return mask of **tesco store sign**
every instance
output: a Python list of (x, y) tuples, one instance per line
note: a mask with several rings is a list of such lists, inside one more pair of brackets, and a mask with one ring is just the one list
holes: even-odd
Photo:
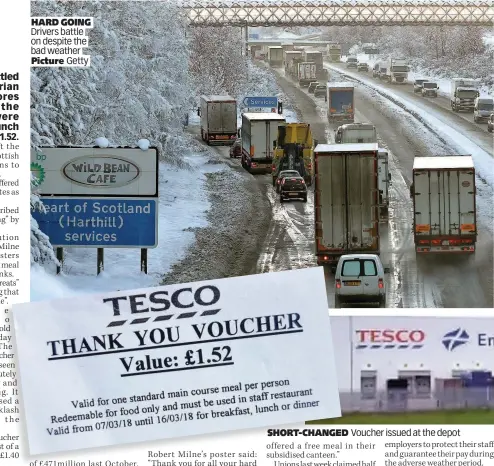
[(359, 329), (355, 331), (356, 335), (356, 349), (363, 349), (368, 348), (375, 349), (379, 348), (388, 349), (407, 349), (405, 348), (415, 349), (422, 348), (426, 337), (425, 331), (418, 329)]

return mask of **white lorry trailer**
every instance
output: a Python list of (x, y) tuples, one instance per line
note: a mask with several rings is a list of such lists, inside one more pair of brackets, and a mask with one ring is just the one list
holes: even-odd
[(377, 170), (378, 144), (318, 144), (315, 149), (315, 186), (314, 195), (316, 256), (318, 265), (328, 265), (334, 268), (342, 254), (363, 253), (380, 254), (379, 216), (378, 211), (378, 174)]
[(311, 83), (309, 82), (317, 81), (317, 67), (316, 63), (312, 62), (302, 62), (298, 64), (298, 82), (301, 87), (306, 87)]
[(377, 143), (377, 133), (374, 125), (363, 123), (351, 123), (340, 126), (335, 132), (335, 143)]
[(378, 179), (379, 201), (379, 209), (380, 221), (385, 222), (389, 219), (389, 189), (391, 182), (391, 174), (389, 170), (389, 165), (388, 160), (389, 158), (387, 149), (382, 148), (378, 148)]
[(270, 46), (268, 50), (268, 62), (271, 67), (282, 67), (283, 63), (283, 48), (280, 46)]
[(385, 66), (387, 71), (386, 71), (389, 83), (399, 83), (404, 84), (408, 82), (408, 77), (409, 67), (405, 59), (400, 59), (392, 58), (387, 61)]
[(413, 225), (415, 247), (417, 254), (424, 254), (437, 253), (443, 254), (452, 253), (474, 253), (477, 236), (475, 171), (472, 156), (458, 156), (415, 157), (413, 167), (413, 180), (410, 191), (413, 202), (413, 210), (414, 214)]
[(480, 94), (479, 90), (480, 82), (474, 79), (460, 78), (455, 78), (451, 80), (451, 96), (450, 98), (452, 110), (456, 112), (464, 111), (473, 112), (475, 105), (475, 100)]
[(242, 118), (241, 138), (242, 140), (242, 150), (241, 165), (248, 171), (253, 174), (260, 174), (271, 173), (274, 149), (273, 142), (277, 140), (279, 126), (284, 126), (286, 121), (283, 116), (276, 113), (243, 113)]
[(285, 69), (285, 73), (290, 73), (293, 60), (296, 58), (302, 58), (302, 51), (301, 51), (288, 50), (284, 52), (284, 62), (283, 62)]
[(204, 95), (200, 97), (200, 106), (197, 110), (201, 120), (201, 138), (210, 145), (230, 145), (234, 143), (237, 137), (237, 103), (235, 99), (229, 96), (217, 96), (213, 95), (209, 96)]
[[(494, 319), (487, 317), (448, 317), (356, 316), (334, 315), (338, 311), (333, 309), (330, 318), (334, 346), (339, 349), (336, 367), (342, 412), (357, 411), (388, 410), (388, 380), (403, 379), (408, 383), (405, 389), (408, 399), (408, 409), (422, 410), (455, 407), (448, 403), (457, 403), (460, 409), (465, 406), (466, 391), (461, 391), (465, 385), (464, 374), (485, 371), (494, 372), (492, 353), (494, 345)], [(483, 393), (489, 397), (489, 390), (484, 386)], [(481, 395), (479, 389), (475, 396)]]

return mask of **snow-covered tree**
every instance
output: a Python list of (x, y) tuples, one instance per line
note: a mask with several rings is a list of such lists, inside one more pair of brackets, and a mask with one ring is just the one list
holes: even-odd
[[(58, 264), (52, 245), (50, 243), (48, 236), (43, 233), (39, 228), (37, 221), (31, 216), (31, 265), (36, 263), (43, 264)], [(31, 194), (30, 199), (31, 211), (37, 211), (44, 212), (45, 208), (39, 197), (37, 190), (37, 179), (31, 176)]]

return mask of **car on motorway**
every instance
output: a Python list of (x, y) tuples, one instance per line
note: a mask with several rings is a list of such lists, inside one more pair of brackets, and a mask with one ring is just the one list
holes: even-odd
[(426, 79), (417, 79), (414, 81), (413, 88), (414, 93), (421, 93), (422, 91), (423, 83), (429, 81)]
[(357, 71), (363, 71), (368, 72), (369, 70), (369, 65), (366, 63), (365, 63), (361, 62), (363, 63), (358, 63), (357, 67)]
[(238, 158), (242, 156), (242, 152), (241, 139), (237, 138), (236, 140), (230, 148), (229, 152), (230, 158)]
[(318, 81), (313, 81), (309, 83), (308, 90), (309, 93), (314, 93), (314, 91), (317, 85), (319, 84)]
[(286, 176), (281, 181), (279, 190), (280, 196), (280, 203), (282, 203), (286, 200), (293, 199), (301, 199), (305, 202), (307, 202), (307, 187), (304, 178), (300, 176)]
[(372, 72), (372, 76), (375, 78), (379, 78), (380, 74), (380, 67), (379, 63), (376, 63), (373, 68)]
[(326, 89), (327, 89), (326, 85), (320, 84), (318, 84), (315, 89), (314, 92), (314, 96), (317, 97), (326, 97)]
[(492, 133), (493, 132), (494, 122), (494, 113), (492, 113), (489, 118), (487, 124), (487, 128), (488, 132)]
[(300, 173), (298, 171), (294, 170), (284, 170), (280, 171), (276, 180), (276, 192), (279, 193), (280, 191), (280, 186), (283, 179), (287, 176), (296, 177), (300, 177)]
[(385, 270), (378, 255), (372, 254), (347, 254), (341, 256), (336, 267), (335, 278), (335, 308), (340, 308), (342, 304), (357, 303), (376, 303), (381, 307), (385, 307), (386, 303)]
[(422, 83), (421, 95), (425, 97), (437, 97), (439, 88), (437, 84), (438, 83), (427, 81)]
[(357, 69), (358, 59), (355, 57), (348, 57), (346, 61), (346, 68), (353, 68)]

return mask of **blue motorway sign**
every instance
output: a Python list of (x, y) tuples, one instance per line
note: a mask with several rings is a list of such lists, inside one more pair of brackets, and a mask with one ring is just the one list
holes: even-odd
[(52, 245), (56, 247), (89, 247), (110, 248), (114, 247), (141, 248), (152, 248), (157, 246), (158, 204), (155, 198), (78, 198), (44, 197), (42, 201), (47, 212), (32, 211), (33, 218), (37, 221), (42, 232), (48, 236)]
[(252, 108), (277, 108), (278, 104), (278, 97), (244, 97), (243, 103), (245, 107)]
[(249, 39), (258, 40), (259, 40), (259, 36), (260, 37), (258, 33), (249, 33)]

